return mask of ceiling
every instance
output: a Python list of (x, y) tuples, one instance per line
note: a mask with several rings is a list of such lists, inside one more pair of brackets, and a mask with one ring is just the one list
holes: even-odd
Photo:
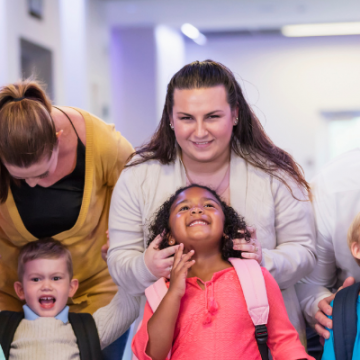
[(203, 31), (240, 30), (257, 30), (278, 28), (287, 24), (306, 23), (329, 22), (360, 21), (360, 0), (100, 0), (104, 7), (108, 23), (112, 26), (150, 26), (161, 24), (177, 27), (188, 21)]

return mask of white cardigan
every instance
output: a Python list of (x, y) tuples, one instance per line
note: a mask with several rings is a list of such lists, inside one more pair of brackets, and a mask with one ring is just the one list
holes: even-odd
[(318, 302), (331, 294), (331, 289), (336, 290), (348, 276), (353, 276), (358, 283), (360, 279), (360, 268), (354, 259), (347, 244), (347, 232), (355, 216), (360, 210), (360, 149), (357, 148), (338, 157), (325, 166), (312, 181), (313, 200), (317, 229), (317, 241), (316, 245), (318, 261), (313, 272), (301, 281), (305, 284), (298, 284), (296, 289), (301, 303), (301, 307), (307, 320), (312, 324), (316, 322), (314, 317), (318, 309)]
[[(274, 277), (282, 290), (289, 317), (304, 342), (304, 322), (294, 287), (295, 283), (309, 273), (315, 267), (315, 229), (312, 208), (309, 201), (299, 201), (294, 198), (284, 184), (248, 163), (233, 153), (231, 157), (230, 172), (230, 204), (240, 215), (244, 216), (247, 224), (256, 227), (257, 235), (263, 249), (264, 265)], [(110, 246), (108, 257), (108, 264), (110, 273), (116, 283), (133, 295), (143, 295), (145, 288), (158, 279), (146, 267), (143, 254), (148, 240), (148, 226), (157, 210), (177, 189), (186, 185), (186, 177), (184, 168), (178, 156), (172, 164), (164, 165), (157, 161), (151, 161), (123, 170), (113, 192), (110, 209), (109, 224)], [(303, 191), (295, 185), (291, 188), (297, 198), (306, 199)]]

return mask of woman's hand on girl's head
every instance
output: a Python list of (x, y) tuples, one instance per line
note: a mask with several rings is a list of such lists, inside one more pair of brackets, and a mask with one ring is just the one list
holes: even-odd
[(188, 270), (195, 262), (195, 260), (191, 260), (191, 258), (194, 254), (194, 250), (189, 251), (187, 254), (183, 255), (184, 244), (180, 244), (177, 249), (174, 258), (174, 263), (172, 269), (170, 273), (170, 279), (169, 294), (172, 294), (181, 298), (184, 294), (186, 289), (186, 281)]
[(260, 265), (262, 261), (262, 248), (260, 243), (256, 235), (256, 229), (255, 229), (251, 227), (247, 227), (247, 229), (250, 233), (251, 234), (251, 238), (250, 242), (247, 242), (244, 238), (240, 239), (233, 239), (233, 249), (242, 251), (242, 257), (248, 259), (255, 259)]
[(146, 265), (148, 269), (152, 274), (158, 278), (164, 277), (169, 278), (170, 276), (170, 271), (173, 265), (174, 261), (174, 257), (170, 257), (175, 253), (179, 245), (170, 246), (170, 247), (160, 250), (158, 248), (163, 239), (162, 235), (158, 235), (151, 243), (145, 252), (144, 256), (144, 260)]

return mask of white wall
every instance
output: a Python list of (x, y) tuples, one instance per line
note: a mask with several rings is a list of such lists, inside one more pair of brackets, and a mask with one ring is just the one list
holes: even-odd
[[(61, 57), (60, 32), (58, 14), (58, 1), (44, 1), (44, 16), (43, 20), (39, 20), (28, 15), (27, 8), (27, 0), (2, 0), (2, 2), (6, 2), (5, 6), (1, 10), (5, 9), (5, 13), (0, 16), (6, 16), (6, 22), (1, 24), (0, 27), (5, 29), (6, 35), (6, 42), (5, 47), (1, 47), (0, 56), (6, 69), (0, 78), (1, 85), (19, 80), (22, 76), (21, 72), (20, 51), (20, 38), (23, 38), (36, 44), (47, 48), (53, 52), (54, 75), (54, 84), (61, 84), (61, 73), (60, 69)], [(55, 100), (61, 98), (61, 86), (55, 86)]]
[(139, 146), (149, 140), (155, 129), (157, 124), (156, 100), (157, 98), (156, 77), (156, 51), (154, 27), (118, 27), (111, 30), (111, 86), (112, 108), (114, 123), (117, 128), (130, 142), (135, 147)]
[[(98, 0), (44, 0), (44, 15), (42, 21), (28, 15), (27, 0), (0, 0), (0, 86), (21, 79), (20, 44), (20, 37), (53, 51), (53, 72), (55, 103), (59, 105), (71, 105), (81, 107), (101, 117), (104, 115), (104, 110), (110, 106), (109, 44), (109, 30), (103, 12), (103, 2)], [(103, 120), (111, 120), (111, 114)]]
[(113, 123), (114, 115), (111, 111), (111, 94), (110, 71), (110, 52), (109, 48), (110, 36), (110, 28), (106, 21), (104, 11), (103, 1), (96, 0), (92, 0), (88, 1), (86, 18), (87, 24), (87, 29), (86, 31), (87, 37), (86, 41), (87, 45), (87, 75), (88, 97), (89, 101), (87, 110), (100, 117), (104, 120)]
[(291, 153), (304, 169), (307, 179), (311, 178), (327, 159), (323, 136), (326, 125), (319, 112), (323, 110), (346, 110), (360, 109), (360, 57), (359, 36), (304, 38), (286, 38), (278, 36), (268, 36), (266, 37), (230, 37), (210, 38), (207, 45), (202, 47), (188, 41), (186, 47), (186, 61), (203, 60), (209, 58), (221, 62), (227, 66), (236, 74), (248, 100), (275, 144)]
[(178, 30), (162, 25), (160, 25), (155, 28), (156, 64), (156, 70), (157, 100), (156, 98), (157, 106), (157, 112), (156, 119), (159, 123), (163, 112), (168, 83), (169, 83), (173, 75), (185, 65), (185, 47), (184, 38)]

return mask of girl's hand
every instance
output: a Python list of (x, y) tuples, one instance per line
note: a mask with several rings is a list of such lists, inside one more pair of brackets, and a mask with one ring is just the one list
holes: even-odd
[(248, 242), (244, 239), (234, 239), (233, 242), (234, 246), (233, 247), (234, 250), (238, 250), (242, 251), (242, 257), (245, 258), (250, 259), (254, 259), (260, 264), (261, 264), (262, 258), (262, 248), (260, 243), (257, 238), (256, 233), (256, 229), (255, 229), (251, 227), (247, 227), (247, 229), (250, 233), (251, 234), (251, 238), (250, 242)]
[(173, 267), (170, 274), (170, 284), (168, 293), (176, 296), (180, 298), (184, 295), (186, 287), (186, 281), (188, 270), (195, 262), (195, 260), (190, 260), (194, 253), (194, 250), (189, 251), (186, 255), (183, 255), (183, 251), (184, 245), (180, 244), (175, 254)]
[(169, 257), (175, 253), (179, 245), (175, 245), (161, 250), (157, 249), (162, 240), (162, 235), (158, 235), (145, 251), (144, 258), (145, 263), (150, 272), (156, 277), (159, 278), (163, 277), (170, 278), (170, 272), (174, 262), (174, 257)]

